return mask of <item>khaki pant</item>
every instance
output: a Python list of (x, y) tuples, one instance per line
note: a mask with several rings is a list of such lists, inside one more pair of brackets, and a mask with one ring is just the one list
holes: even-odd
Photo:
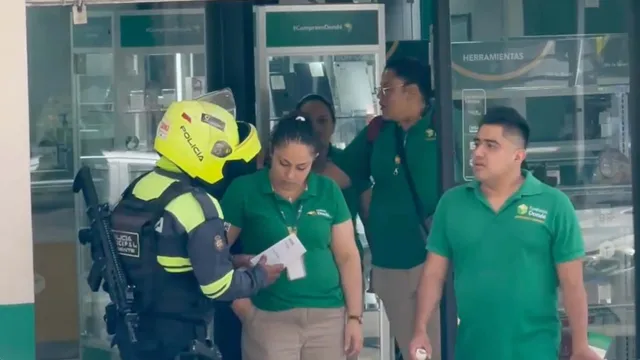
[[(406, 270), (386, 269), (373, 266), (372, 283), (376, 293), (382, 301), (390, 322), (390, 329), (398, 344), (405, 360), (411, 359), (408, 350), (409, 344), (413, 336), (417, 296), (417, 290), (423, 269), (422, 264), (411, 269)], [(440, 312), (438, 308), (431, 316), (427, 331), (433, 350), (431, 360), (441, 360), (440, 327)]]
[(243, 360), (342, 360), (346, 358), (344, 350), (344, 340), (345, 312), (344, 308), (332, 309), (311, 309), (305, 308), (276, 312), (265, 311), (253, 308), (252, 312), (243, 320), (242, 341), (242, 354)]

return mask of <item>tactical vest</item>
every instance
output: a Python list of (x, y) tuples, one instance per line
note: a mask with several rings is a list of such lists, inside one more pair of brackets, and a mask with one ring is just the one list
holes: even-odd
[[(128, 281), (134, 288), (134, 308), (141, 315), (177, 317), (187, 320), (197, 320), (205, 310), (200, 306), (206, 299), (200, 290), (193, 272), (181, 274), (169, 274), (158, 264), (157, 256), (158, 233), (155, 229), (160, 223), (166, 207), (171, 201), (186, 193), (193, 193), (198, 202), (202, 204), (202, 195), (207, 196), (204, 192), (191, 185), (190, 179), (177, 179), (155, 199), (149, 201), (141, 200), (132, 194), (137, 183), (149, 173), (145, 173), (136, 179), (125, 189), (120, 200), (111, 213), (111, 225), (120, 259)], [(176, 241), (184, 241), (184, 234), (176, 234)]]

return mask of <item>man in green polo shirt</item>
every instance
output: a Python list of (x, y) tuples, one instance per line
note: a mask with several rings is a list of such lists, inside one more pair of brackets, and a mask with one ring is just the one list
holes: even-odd
[[(384, 119), (375, 138), (369, 137), (372, 123), (356, 137), (333, 161), (348, 175), (351, 184), (361, 183), (371, 178), (374, 182), (368, 218), (365, 225), (372, 258), (373, 271), (371, 282), (375, 292), (382, 300), (390, 322), (391, 333), (396, 339), (405, 360), (409, 359), (408, 347), (414, 325), (415, 294), (426, 254), (424, 236), (420, 227), (424, 220), (416, 211), (415, 200), (420, 202), (424, 210), (425, 216), (434, 212), (439, 197), (437, 141), (429, 100), (431, 94), (429, 68), (415, 59), (399, 58), (388, 62), (383, 73), (378, 95)], [(407, 165), (419, 199), (414, 199), (398, 148), (403, 146)], [(437, 312), (429, 325), (435, 339), (439, 335), (439, 320)], [(439, 360), (439, 355), (436, 347), (432, 360)]]
[(460, 320), (455, 353), (456, 360), (558, 360), (561, 326), (558, 316), (558, 286), (562, 290), (564, 304), (572, 330), (573, 360), (594, 360), (600, 358), (589, 348), (587, 340), (587, 303), (582, 274), (583, 242), (580, 226), (572, 204), (564, 193), (540, 182), (529, 172), (521, 169), (529, 136), (529, 128), (523, 117), (513, 108), (497, 107), (488, 110), (474, 139), (473, 168), (476, 181), (450, 189), (443, 196), (435, 213), (427, 247), (429, 253), (419, 287), (416, 324), (410, 350), (413, 355), (420, 347), (429, 353), (431, 347), (424, 325), (429, 321), (431, 312), (437, 307), (449, 264), (453, 267), (458, 314)]

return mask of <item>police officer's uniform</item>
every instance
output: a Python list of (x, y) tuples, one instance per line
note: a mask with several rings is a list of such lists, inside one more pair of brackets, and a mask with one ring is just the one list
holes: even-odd
[(130, 282), (136, 287), (135, 306), (140, 318), (137, 334), (138, 341), (135, 347), (131, 342), (123, 322), (113, 307), (107, 309), (108, 328), (116, 333), (115, 340), (123, 360), (172, 359), (189, 349), (195, 339), (205, 344), (206, 327), (211, 318), (212, 300), (232, 300), (253, 295), (267, 283), (266, 271), (260, 266), (245, 270), (234, 270), (227, 244), (222, 212), (217, 201), (205, 188), (221, 183), (226, 172), (226, 164), (232, 162), (248, 162), (258, 154), (261, 147), (254, 127), (248, 124), (238, 124), (227, 109), (212, 103), (200, 101), (185, 101), (171, 104), (159, 126), (154, 148), (161, 156), (154, 170), (136, 179), (124, 192), (111, 217), (113, 232), (117, 240), (119, 253)]

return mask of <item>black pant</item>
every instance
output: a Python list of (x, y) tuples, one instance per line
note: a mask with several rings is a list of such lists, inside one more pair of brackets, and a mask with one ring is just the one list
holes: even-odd
[[(194, 339), (202, 337), (203, 342), (206, 329), (199, 325), (192, 323), (168, 319), (151, 319), (147, 318), (140, 321), (139, 330), (137, 334), (139, 345), (134, 348), (131, 343), (127, 329), (123, 321), (117, 321), (115, 339), (122, 360), (175, 360), (180, 354), (188, 351)], [(196, 356), (183, 356), (179, 359), (192, 360), (201, 359)]]
[(229, 303), (216, 303), (215, 307), (214, 328), (214, 341), (219, 350), (222, 355), (223, 360), (242, 360), (241, 345), (241, 340), (242, 324), (231, 308)]

